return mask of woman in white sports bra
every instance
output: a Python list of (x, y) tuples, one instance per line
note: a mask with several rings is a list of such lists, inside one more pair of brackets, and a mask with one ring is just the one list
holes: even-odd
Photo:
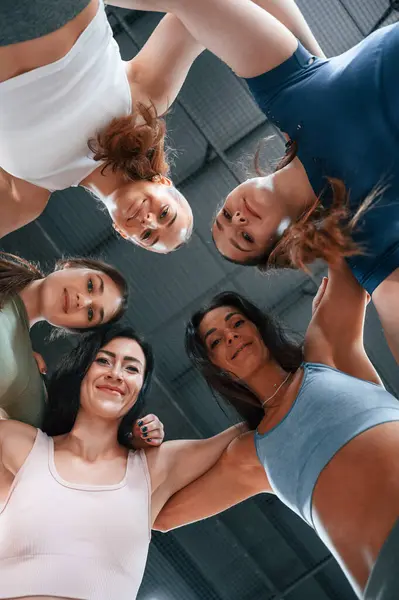
[(140, 53), (131, 61), (123, 62), (106, 16), (103, 0), (73, 0), (65, 4), (49, 2), (48, 11), (44, 10), (43, 2), (18, 2), (14, 8), (8, 2), (0, 10), (0, 237), (26, 224), (40, 215), (53, 191), (81, 185), (105, 202), (116, 228), (123, 237), (148, 250), (163, 253), (174, 250), (190, 238), (193, 222), (190, 206), (167, 177), (169, 170), (165, 140), (165, 122), (155, 115), (164, 113), (176, 96), (193, 61), (203, 48), (190, 36), (177, 18), (171, 15), (164, 18)]
[[(53, 191), (79, 185), (84, 186), (104, 202), (119, 234), (145, 249), (161, 253), (170, 252), (188, 240), (192, 232), (193, 220), (190, 206), (168, 178), (169, 168), (165, 143), (165, 123), (155, 115), (164, 113), (174, 101), (193, 62), (203, 49), (174, 15), (165, 16), (143, 48), (132, 61), (123, 62), (106, 17), (102, 0), (72, 0), (66, 3), (21, 0), (0, 7), (0, 238), (40, 216)], [(321, 51), (293, 1), (278, 3), (258, 1), (295, 33), (311, 51)], [(146, 1), (111, 0), (110, 4), (146, 10)]]

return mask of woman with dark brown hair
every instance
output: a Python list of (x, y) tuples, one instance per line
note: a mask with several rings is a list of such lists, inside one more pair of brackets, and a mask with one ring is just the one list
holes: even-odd
[(155, 528), (164, 531), (214, 515), (256, 494), (264, 492), (276, 495), (285, 505), (309, 524), (337, 560), (358, 596), (367, 600), (397, 600), (399, 577), (397, 566), (399, 540), (399, 403), (383, 386), (364, 349), (363, 330), (368, 297), (345, 264), (342, 260), (329, 269), (329, 278), (324, 278), (313, 303), (313, 314), (302, 344), (294, 343), (272, 316), (234, 292), (225, 292), (218, 295), (191, 317), (186, 330), (186, 349), (192, 363), (199, 371), (215, 395), (234, 408), (253, 430), (233, 441), (212, 469), (171, 498), (156, 521)]
[(157, 116), (167, 110), (177, 94), (193, 61), (203, 49), (172, 14), (164, 18), (139, 54), (131, 61), (123, 62), (106, 16), (103, 0), (76, 0), (60, 3), (28, 1), (0, 5), (0, 237), (35, 219), (44, 209), (52, 192), (74, 186), (82, 185), (102, 201), (108, 209), (115, 227), (123, 237), (148, 250), (165, 253), (175, 249), (189, 239), (192, 229), (192, 213), (189, 205), (169, 179), (168, 149), (165, 140), (165, 121)]
[(1, 252), (0, 257), (0, 403), (1, 417), (18, 419), (30, 424), (39, 425), (45, 401), (45, 388), (40, 372), (45, 370), (45, 365), (36, 364), (29, 333), (31, 328), (38, 322), (46, 321), (59, 330), (75, 333), (93, 330), (104, 323), (118, 321), (123, 315), (127, 306), (128, 288), (125, 279), (115, 268), (102, 261), (88, 258), (71, 258), (57, 261), (54, 270), (46, 276), (37, 266), (17, 256)]
[(167, 10), (178, 16), (193, 36), (230, 66), (240, 76), (245, 78), (254, 97), (264, 114), (288, 136), (287, 154), (276, 172), (245, 181), (231, 192), (219, 210), (212, 228), (213, 237), (218, 250), (225, 258), (236, 263), (264, 268), (285, 266), (303, 268), (319, 257), (330, 263), (345, 257), (356, 278), (372, 297), (392, 351), (399, 363), (399, 316), (398, 305), (399, 283), (399, 138), (397, 61), (399, 53), (399, 25), (395, 24), (376, 31), (352, 49), (339, 56), (326, 59), (280, 19), (271, 14), (273, 5), (288, 6), (290, 2), (259, 2), (264, 10), (249, 0), (146, 0), (146, 10)]

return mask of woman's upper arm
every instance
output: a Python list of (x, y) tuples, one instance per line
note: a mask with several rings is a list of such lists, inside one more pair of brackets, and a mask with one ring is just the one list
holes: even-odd
[(271, 491), (265, 472), (255, 455), (248, 452), (248, 441), (253, 447), (253, 432), (249, 432), (233, 440), (213, 467), (197, 479), (173, 495), (161, 510), (155, 521), (154, 528), (163, 531), (167, 531), (217, 514), (259, 493)]
[(157, 514), (166, 501), (177, 491), (192, 482), (211, 468), (217, 461), (231, 441), (248, 428), (241, 424), (232, 427), (211, 438), (199, 440), (181, 440), (164, 442), (159, 448), (148, 449), (146, 453), (151, 477), (153, 510)]
[(329, 268), (329, 275), (327, 284), (319, 290), (314, 307), (312, 319), (307, 331), (305, 339), (305, 360), (312, 362), (320, 362), (334, 367), (356, 377), (381, 384), (381, 380), (368, 357), (364, 348), (363, 335), (366, 309), (369, 298), (367, 293), (356, 280), (346, 263), (343, 261), (337, 266)]
[(3, 468), (14, 475), (18, 472), (31, 450), (37, 434), (37, 429), (31, 426), (18, 421), (8, 420), (0, 420), (0, 462)]

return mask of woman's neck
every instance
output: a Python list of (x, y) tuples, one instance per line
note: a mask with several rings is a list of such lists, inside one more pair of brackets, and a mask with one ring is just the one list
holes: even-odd
[[(245, 381), (248, 386), (256, 395), (259, 399), (260, 404), (264, 403), (275, 394), (280, 385), (282, 385), (289, 372), (284, 370), (276, 361), (269, 361), (264, 364)], [(285, 391), (283, 385), (279, 394), (282, 395)], [(267, 405), (265, 404), (265, 410), (267, 410)]]
[(19, 293), (19, 295), (23, 302), (28, 316), (29, 324), (30, 329), (35, 323), (44, 320), (41, 310), (41, 288), (44, 282), (44, 279), (40, 279), (32, 282), (26, 285)]
[(292, 221), (298, 220), (302, 214), (316, 202), (317, 198), (311, 185), (305, 170), (301, 162), (298, 158), (294, 158), (292, 162), (282, 169), (272, 174), (273, 180), (273, 184), (279, 197), (286, 208), (287, 214)]
[(59, 445), (69, 450), (86, 461), (91, 462), (104, 458), (112, 458), (126, 452), (126, 449), (122, 448), (118, 442), (117, 438), (120, 421), (112, 421), (87, 414), (81, 407), (71, 431), (59, 441)]
[(102, 200), (111, 195), (119, 188), (126, 184), (126, 179), (123, 173), (119, 170), (115, 171), (109, 168), (103, 173), (104, 165), (101, 165), (79, 183), (80, 185), (88, 189)]

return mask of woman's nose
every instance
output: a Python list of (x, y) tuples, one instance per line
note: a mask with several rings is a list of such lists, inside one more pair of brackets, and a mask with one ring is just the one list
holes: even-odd
[(239, 211), (236, 211), (232, 217), (232, 222), (235, 224), (241, 225), (245, 225), (248, 221), (246, 217)]
[(89, 307), (91, 305), (92, 301), (91, 297), (86, 295), (81, 294), (77, 294), (77, 308), (80, 309)]
[(226, 338), (227, 336), (227, 341), (228, 345), (231, 345), (233, 341), (233, 340), (238, 339), (238, 334), (234, 332), (227, 332)]
[(109, 379), (118, 380), (122, 380), (122, 376), (120, 367), (118, 365), (114, 365), (111, 370), (106, 376)]
[(145, 213), (142, 219), (142, 223), (147, 227), (154, 229), (156, 226), (156, 221), (155, 216), (153, 213), (149, 212), (147, 213)]

